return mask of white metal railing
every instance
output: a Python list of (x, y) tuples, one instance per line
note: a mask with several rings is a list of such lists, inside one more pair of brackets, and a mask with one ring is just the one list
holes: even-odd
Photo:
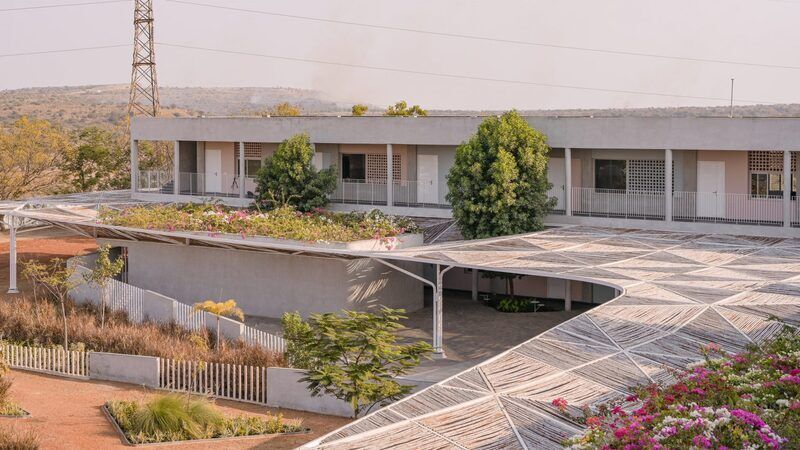
[[(404, 180), (397, 180), (391, 183), (393, 206), (446, 208), (450, 206), (446, 199), (446, 192), (439, 192), (439, 186), (434, 186), (433, 182)], [(371, 205), (387, 205), (388, 197), (388, 188), (385, 181), (372, 181), (343, 179), (337, 181), (337, 186), (331, 197), (332, 202), (337, 203)]]
[(162, 194), (174, 194), (174, 179), (172, 171), (140, 170), (138, 175), (137, 182), (136, 191), (140, 192)]
[[(225, 173), (221, 173), (213, 178), (204, 173), (197, 173), (181, 172), (179, 179), (179, 190), (181, 195), (219, 197), (238, 197), (240, 194), (240, 181), (238, 175)], [(246, 189), (254, 192), (255, 184), (252, 178), (245, 178), (245, 185)]]
[(261, 404), (266, 404), (267, 398), (267, 368), (241, 365), (203, 362), (173, 360), (160, 358), (159, 388), (174, 391), (197, 393), (225, 399)]
[[(107, 307), (112, 310), (125, 312), (133, 323), (141, 323), (148, 319), (164, 322), (172, 322), (191, 331), (199, 332), (209, 328), (213, 321), (214, 316), (209, 313), (194, 310), (193, 306), (178, 301), (117, 280), (110, 280), (108, 287)], [(285, 342), (282, 337), (245, 325), (227, 318), (222, 318), (225, 323), (231, 322), (232, 327), (223, 327), (223, 334), (227, 337), (233, 339), (239, 339), (248, 344), (257, 345), (272, 351), (285, 352)], [(73, 264), (76, 270), (74, 277), (79, 284), (71, 294), (76, 300), (87, 300), (95, 304), (100, 305), (100, 288), (84, 283), (82, 276), (90, 270), (79, 264), (80, 257), (69, 261)]]
[(791, 217), (791, 225), (795, 227), (800, 227), (800, 199), (796, 196), (792, 196)]
[(6, 363), (13, 368), (80, 378), (88, 378), (89, 374), (87, 353), (82, 351), (66, 351), (62, 348), (53, 348), (33, 347), (4, 344), (0, 344), (0, 351)]
[(772, 225), (779, 226), (783, 224), (783, 200), (781, 196), (754, 196), (746, 194), (704, 192), (675, 192), (673, 196), (673, 219), (677, 221), (764, 225)]
[(585, 188), (571, 188), (572, 202), (572, 211), (573, 215), (619, 218), (663, 220), (665, 216), (665, 199), (664, 192), (637, 191)]
[(551, 213), (556, 214), (564, 214), (565, 212), (566, 206), (565, 202), (566, 198), (565, 189), (563, 185), (561, 186), (554, 186), (550, 188), (547, 192), (547, 198), (556, 198), (556, 204), (551, 212)]

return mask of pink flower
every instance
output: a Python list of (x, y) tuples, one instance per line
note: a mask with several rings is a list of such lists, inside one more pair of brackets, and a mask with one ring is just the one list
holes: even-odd
[(568, 403), (564, 398), (560, 397), (559, 397), (552, 400), (551, 404), (561, 411), (563, 412), (567, 410)]

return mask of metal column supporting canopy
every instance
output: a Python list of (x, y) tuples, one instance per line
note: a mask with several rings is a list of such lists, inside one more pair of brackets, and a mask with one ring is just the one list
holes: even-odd
[(377, 258), (372, 258), (374, 261), (387, 266), (431, 286), (433, 293), (433, 320), (432, 343), (435, 358), (446, 358), (443, 348), (443, 275), (455, 266), (448, 266), (443, 269), (441, 265), (436, 264), (436, 281), (435, 283), (396, 265)]

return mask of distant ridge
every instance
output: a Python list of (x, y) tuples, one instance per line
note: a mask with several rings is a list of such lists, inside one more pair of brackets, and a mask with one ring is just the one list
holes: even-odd
[[(277, 87), (191, 87), (185, 88), (161, 87), (163, 117), (219, 116), (228, 115), (258, 115), (278, 103), (287, 102), (300, 106), (305, 115), (349, 115), (352, 102), (337, 101), (331, 95), (311, 90)], [(32, 88), (0, 91), (0, 124), (8, 124), (24, 115), (42, 118), (59, 123), (68, 128), (77, 128), (92, 124), (119, 124), (127, 111), (128, 85), (93, 85), (89, 86)], [(728, 117), (729, 107), (708, 107), (634, 108), (597, 109), (520, 110), (521, 114), (538, 116), (621, 117), (625, 116), (644, 117)], [(735, 117), (800, 117), (800, 104), (735, 106), (734, 113)], [(431, 115), (483, 115), (500, 114), (499, 110), (430, 110)], [(370, 105), (370, 114), (380, 114), (385, 106)]]

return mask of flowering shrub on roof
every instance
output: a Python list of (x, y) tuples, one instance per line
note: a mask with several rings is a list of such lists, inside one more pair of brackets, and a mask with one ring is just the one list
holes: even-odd
[(213, 204), (189, 205), (154, 205), (136, 206), (120, 210), (102, 209), (98, 219), (103, 224), (137, 228), (173, 231), (188, 231), (227, 234), (237, 234), (243, 237), (262, 236), (281, 239), (288, 239), (312, 242), (347, 242), (366, 239), (381, 240), (388, 248), (393, 248), (400, 234), (420, 231), (411, 219), (387, 215), (377, 210), (369, 212), (335, 213), (318, 209), (307, 213), (302, 213), (290, 207), (282, 207), (266, 212), (255, 210), (235, 209)]
[(568, 441), (566, 445), (574, 449), (622, 449), (626, 450), (649, 449), (800, 449), (800, 339), (796, 330), (787, 327), (774, 339), (760, 347), (753, 347), (740, 354), (728, 355), (716, 343), (704, 347), (705, 361), (686, 372), (678, 374), (676, 383), (667, 387), (652, 385), (638, 390), (637, 394), (615, 404), (602, 406), (594, 411), (586, 410), (582, 420), (589, 427), (585, 433)]

